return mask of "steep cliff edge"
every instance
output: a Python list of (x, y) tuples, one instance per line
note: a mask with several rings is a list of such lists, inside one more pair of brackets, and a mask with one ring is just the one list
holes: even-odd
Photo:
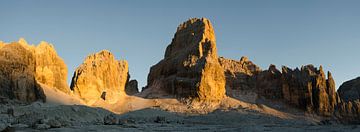
[(16, 99), (20, 101), (27, 102), (32, 102), (37, 100), (41, 100), (45, 101), (46, 99), (43, 91), (36, 81), (35, 76), (35, 72), (36, 64), (35, 66), (36, 59), (34, 55), (17, 42), (15, 42), (8, 44), (4, 45), (0, 50), (0, 96), (10, 99)]
[(191, 98), (203, 101), (203, 100), (210, 101), (217, 101), (222, 99), (225, 95), (225, 78), (224, 73), (218, 61), (215, 34), (212, 26), (209, 20), (205, 18), (197, 19), (199, 18), (193, 18), (179, 25), (170, 45), (166, 49), (164, 59), (155, 65), (151, 67), (148, 79), (147, 88), (143, 91), (146, 97), (160, 97), (164, 95), (170, 95), (177, 98)]
[(36, 80), (40, 83), (46, 84), (47, 86), (52, 87), (58, 89), (63, 92), (69, 94), (70, 90), (70, 89), (67, 83), (67, 74), (68, 72), (67, 67), (62, 58), (59, 57), (56, 52), (52, 44), (43, 41), (35, 48), (36, 64)]
[(19, 41), (8, 44), (1, 42), (0, 45), (1, 55), (0, 55), (2, 63), (1, 64), (2, 71), (1, 80), (2, 84), (1, 89), (5, 91), (0, 93), (4, 96), (16, 99), (27, 102), (32, 102), (39, 99), (45, 100), (45, 96), (38, 82), (60, 90), (66, 93), (71, 92), (66, 82), (67, 68), (64, 62), (57, 54), (55, 50), (51, 44), (42, 41), (38, 46), (29, 45), (25, 39), (21, 38), (20, 37)]
[(70, 88), (74, 91), (74, 94), (84, 100), (87, 104), (91, 105), (99, 100), (103, 100), (108, 103), (111, 104), (115, 103), (125, 97), (125, 87), (127, 82), (129, 78), (128, 73), (128, 65), (127, 61), (123, 60), (116, 60), (112, 53), (106, 50), (103, 50), (97, 53), (89, 55), (84, 61), (76, 70), (72, 79)]

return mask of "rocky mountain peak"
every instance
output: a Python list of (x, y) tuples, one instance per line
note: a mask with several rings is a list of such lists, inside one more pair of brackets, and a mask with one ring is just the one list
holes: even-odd
[(106, 50), (103, 50), (97, 53), (89, 55), (84, 61), (76, 70), (72, 79), (71, 88), (74, 92), (74, 94), (78, 96), (90, 105), (100, 100), (103, 100), (111, 104), (115, 103), (123, 98), (125, 94), (125, 87), (127, 82), (129, 78), (128, 73), (128, 65), (127, 61), (123, 60), (116, 60), (112, 53)]
[(217, 58), (217, 55), (216, 42), (214, 30), (209, 20), (205, 18), (193, 18), (189, 20), (178, 26), (177, 31), (174, 36), (172, 43), (167, 47), (165, 54), (165, 58), (173, 55), (177, 55), (180, 52), (186, 52), (186, 51), (195, 49), (198, 51), (191, 54), (201, 57), (205, 55), (209, 55), (213, 57)]
[(161, 93), (173, 95), (177, 97), (189, 97), (201, 100), (219, 100), (223, 98), (225, 94), (225, 78), (224, 73), (219, 63), (216, 48), (216, 41), (213, 28), (209, 20), (205, 18), (193, 18), (179, 25), (170, 45), (166, 49), (165, 54), (165, 58), (155, 65), (151, 67), (148, 79), (147, 91), (153, 91), (151, 92), (145, 92), (151, 94), (145, 96), (154, 96)]
[(67, 67), (64, 61), (61, 57), (59, 57), (53, 45), (47, 42), (43, 41), (41, 41), (35, 48), (34, 46), (35, 51), (36, 61), (37, 66), (36, 67), (36, 79), (37, 79), (39, 83), (45, 84), (48, 86), (58, 89), (63, 92), (68, 93), (70, 92), (70, 89), (67, 83), (67, 74), (68, 72)]
[(109, 60), (112, 61), (110, 60), (115, 60), (115, 57), (114, 56), (110, 51), (106, 50), (102, 50), (97, 53), (89, 55), (85, 60), (85, 62), (101, 61)]
[(29, 45), (27, 41), (23, 38), (19, 38), (18, 43), (22, 45)]

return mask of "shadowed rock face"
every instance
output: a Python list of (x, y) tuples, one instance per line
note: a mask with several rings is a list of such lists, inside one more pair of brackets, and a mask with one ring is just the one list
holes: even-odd
[(219, 100), (223, 98), (225, 94), (225, 78), (224, 73), (218, 61), (214, 30), (209, 20), (204, 18), (198, 19), (196, 17), (185, 22), (179, 26), (171, 43), (166, 49), (165, 56), (163, 60), (151, 67), (148, 77), (148, 81), (147, 90), (153, 91), (148, 93), (147, 97), (156, 96), (156, 94), (170, 94), (180, 98), (185, 97), (196, 98), (200, 100)]
[(293, 70), (289, 68), (285, 67), (282, 68), (282, 72), (276, 69), (275, 65), (270, 65), (269, 69), (262, 71), (257, 66), (247, 59), (243, 57), (240, 61), (229, 60), (224, 58), (220, 58), (219, 61), (225, 72), (227, 84), (227, 95), (236, 97), (236, 93), (247, 92), (254, 92), (260, 97), (264, 97), (268, 99), (274, 99), (281, 100), (309, 112), (315, 112), (319, 114), (328, 116), (332, 114), (337, 103), (337, 96), (335, 90), (335, 84), (330, 72), (328, 74), (328, 78), (327, 80), (321, 66), (319, 70), (311, 65), (303, 66), (300, 70), (298, 69)]
[(36, 59), (33, 53), (25, 48), (20, 44), (16, 42), (12, 42), (14, 43), (3, 45), (0, 51), (0, 96), (11, 99), (16, 99), (20, 101), (27, 102), (32, 102), (37, 100), (41, 100), (45, 101), (46, 98), (42, 90), (35, 80)]
[(71, 84), (71, 88), (74, 92), (74, 94), (78, 96), (90, 105), (101, 99), (111, 104), (115, 103), (122, 98), (125, 94), (125, 86), (128, 81), (128, 65), (127, 61), (123, 60), (115, 60), (114, 56), (108, 50), (104, 50), (95, 54), (89, 55), (82, 64), (78, 67), (74, 73)]
[(281, 72), (278, 69), (277, 70), (275, 65), (270, 65), (268, 69), (269, 70), (262, 71), (258, 74), (255, 76), (256, 80), (256, 89), (259, 95), (269, 99), (282, 99), (283, 97), (282, 88), (281, 90), (282, 84), (282, 76)]
[(338, 92), (340, 100), (338, 105), (336, 115), (341, 117), (342, 120), (347, 122), (356, 123), (360, 123), (360, 79), (358, 76), (358, 78), (348, 81), (344, 83), (339, 87)]
[(334, 108), (336, 103), (336, 99), (335, 84), (330, 72), (328, 74), (328, 79), (326, 79), (325, 75), (321, 66), (319, 70), (312, 65), (302, 66), (301, 70), (298, 69), (292, 70), (286, 67), (282, 67), (282, 88), (284, 99), (291, 104), (292, 104), (309, 112), (315, 111), (319, 114), (324, 115), (330, 115), (334, 112)]
[(360, 77), (357, 78), (349, 81), (348, 81), (344, 83), (339, 87), (338, 92), (338, 93), (340, 97), (341, 98), (345, 101), (350, 101), (358, 99), (360, 99)]
[(253, 77), (255, 75), (256, 75), (261, 72), (261, 69), (256, 65), (250, 61), (249, 61), (247, 57), (242, 57), (239, 61), (228, 59), (221, 57), (219, 59), (220, 66), (221, 65), (224, 70), (226, 78), (226, 87), (227, 89), (240, 90), (251, 90), (253, 89), (255, 85), (255, 81)]
[(219, 62), (223, 69), (225, 74), (226, 80), (226, 95), (235, 98), (249, 102), (255, 103), (256, 97), (257, 99), (256, 92), (254, 89), (256, 85), (256, 79), (255, 75), (259, 74), (261, 71), (261, 69), (247, 58), (248, 57), (242, 57), (239, 61), (235, 60), (228, 59), (221, 57), (220, 56), (219, 61)]

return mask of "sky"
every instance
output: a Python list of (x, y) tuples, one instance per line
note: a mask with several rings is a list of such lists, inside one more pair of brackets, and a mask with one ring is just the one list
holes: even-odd
[(139, 80), (139, 88), (145, 86), (150, 67), (160, 61), (164, 56), (166, 46), (170, 43), (179, 24), (193, 17), (205, 17), (211, 20), (215, 31), (219, 56), (237, 60), (246, 55), (252, 61), (263, 69), (267, 69), (270, 64), (274, 64), (279, 68), (284, 65), (293, 68), (300, 67), (307, 64), (322, 65), (325, 71), (331, 71), (336, 83), (336, 87), (340, 86), (343, 82), (360, 76), (360, 61), (357, 60), (360, 55), (360, 1), (352, 0), (235, 0), (141, 0), (19, 0), (0, 0), (0, 40), (7, 42), (16, 41), (21, 37), (25, 38), (29, 43), (37, 44), (41, 41), (46, 41), (53, 44), (59, 56), (63, 58), (68, 67), (68, 82), (69, 84), (74, 71), (83, 61), (87, 55), (106, 49), (110, 51), (119, 59), (124, 59), (128, 61), (131, 78)]

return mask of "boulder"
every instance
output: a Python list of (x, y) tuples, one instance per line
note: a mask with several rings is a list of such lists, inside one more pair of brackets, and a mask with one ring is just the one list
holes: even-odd
[(147, 88), (144, 91), (146, 97), (162, 97), (165, 95), (169, 95), (176, 98), (187, 98), (196, 99), (200, 101), (217, 101), (222, 99), (225, 95), (225, 78), (223, 70), (218, 61), (218, 58), (216, 46), (216, 42), (214, 30), (209, 20), (205, 18), (193, 18), (179, 25), (170, 45), (166, 49), (165, 55), (163, 59), (155, 65), (150, 68), (150, 72), (148, 76)]
[(128, 65), (127, 61), (123, 60), (116, 60), (112, 53), (106, 50), (103, 50), (97, 53), (89, 55), (84, 61), (76, 70), (73, 75), (70, 88), (73, 90), (74, 94), (79, 97), (83, 100), (90, 105), (94, 103), (99, 100), (104, 100), (108, 103), (112, 104), (115, 103), (122, 98), (125, 94), (125, 86), (129, 79), (128, 72)]

